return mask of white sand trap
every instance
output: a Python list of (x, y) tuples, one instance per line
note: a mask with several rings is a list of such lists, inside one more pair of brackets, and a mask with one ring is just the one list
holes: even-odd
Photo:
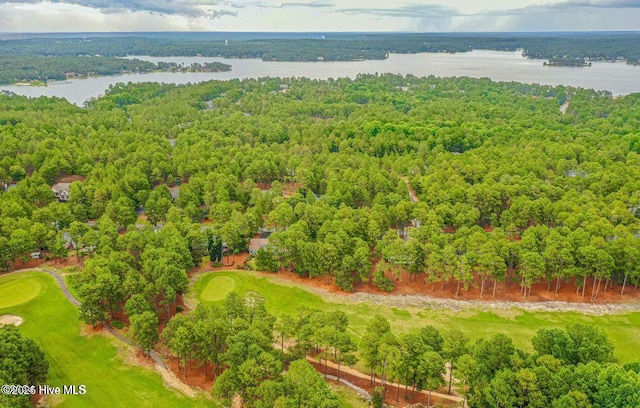
[(0, 325), (5, 324), (12, 324), (16, 326), (20, 326), (23, 322), (25, 320), (19, 316), (7, 314), (0, 316)]

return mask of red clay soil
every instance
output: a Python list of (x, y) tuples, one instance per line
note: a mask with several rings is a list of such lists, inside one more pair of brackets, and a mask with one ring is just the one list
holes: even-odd
[[(503, 283), (498, 283), (495, 298), (493, 296), (493, 282), (486, 280), (483, 297), (480, 298), (481, 279), (476, 275), (475, 280), (469, 287), (467, 291), (462, 287), (457, 299), (470, 300), (480, 300), (491, 301), (496, 300), (525, 302), (556, 301), (562, 301), (580, 303), (586, 302), (591, 303), (591, 294), (593, 279), (588, 279), (584, 298), (576, 292), (576, 286), (573, 279), (565, 283), (561, 283), (560, 290), (555, 294), (555, 281), (551, 282), (551, 291), (548, 291), (548, 283), (544, 281), (533, 285), (530, 296), (524, 297), (521, 293), (521, 287), (517, 282)], [(395, 288), (392, 294), (417, 294), (435, 297), (456, 299), (457, 282), (452, 279), (445, 283), (444, 290), (441, 290), (441, 281), (434, 284), (425, 284), (425, 274), (421, 274), (411, 278), (407, 272), (403, 272), (400, 276), (390, 276), (394, 281)], [(627, 285), (624, 296), (620, 296), (621, 287), (616, 285), (605, 292), (603, 283), (598, 294), (597, 303), (621, 303), (640, 299), (640, 291), (634, 291), (633, 285)], [(383, 293), (369, 284), (361, 284), (356, 287), (356, 291)]]
[(44, 259), (30, 259), (26, 262), (24, 262), (20, 259), (17, 259), (11, 262), (10, 263), (10, 270), (12, 271), (26, 269), (35, 268), (42, 265), (46, 262)]
[(304, 186), (300, 183), (291, 182), (283, 185), (282, 186), (283, 196), (286, 198), (293, 196), (299, 189), (303, 187)]
[[(196, 387), (206, 392), (210, 392), (214, 384), (214, 377), (211, 371), (212, 367), (208, 365), (206, 378), (203, 365), (197, 368), (194, 361), (189, 361), (187, 365), (187, 375), (185, 378), (184, 367), (181, 360), (179, 369), (178, 367), (179, 363), (177, 358), (173, 356), (164, 360), (168, 368), (183, 382), (193, 387)], [(397, 388), (387, 384), (386, 388), (387, 392), (387, 396), (386, 401), (389, 405), (397, 407), (403, 407), (419, 403), (427, 404), (428, 400), (428, 395), (416, 392), (415, 394), (409, 387), (408, 394), (408, 398), (405, 400), (405, 389), (401, 388), (399, 400), (400, 401), (396, 402)], [(340, 377), (365, 390), (371, 394), (373, 390), (369, 380), (361, 378), (341, 370)], [(457, 406), (457, 403), (432, 396), (432, 406), (439, 407), (448, 407)], [(325, 371), (325, 367), (317, 362), (311, 362), (315, 369), (323, 375)], [(337, 376), (337, 369), (328, 366), (327, 374)], [(145, 357), (139, 352), (138, 358), (144, 361)], [(334, 383), (344, 387), (344, 384), (335, 382)], [(447, 392), (443, 388), (442, 392)]]
[(204, 368), (203, 366), (197, 367), (194, 361), (189, 361), (187, 365), (187, 374), (186, 379), (182, 361), (180, 361), (180, 368), (178, 368), (178, 358), (172, 356), (169, 358), (165, 357), (169, 354), (163, 353), (166, 365), (176, 376), (179, 379), (190, 386), (195, 387), (207, 392), (211, 391), (213, 385), (214, 379), (212, 372), (212, 367), (207, 363), (207, 374), (205, 378)]
[[(356, 284), (354, 292), (361, 292), (385, 295), (399, 295), (408, 294), (423, 295), (438, 298), (469, 300), (533, 302), (548, 301), (562, 301), (578, 303), (591, 303), (591, 296), (593, 285), (593, 278), (588, 278), (584, 298), (581, 289), (577, 292), (574, 278), (567, 282), (562, 282), (558, 294), (554, 294), (555, 286), (555, 280), (551, 285), (551, 291), (547, 290), (548, 286), (545, 280), (533, 285), (530, 296), (524, 297), (521, 293), (521, 288), (517, 282), (497, 283), (496, 297), (493, 297), (493, 282), (489, 280), (485, 281), (484, 297), (480, 298), (480, 292), (481, 282), (479, 276), (475, 276), (475, 281), (470, 284), (468, 290), (461, 288), (458, 298), (456, 295), (457, 283), (453, 278), (446, 282), (442, 291), (440, 281), (433, 284), (425, 284), (426, 273), (411, 277), (408, 272), (404, 271), (399, 276), (389, 273), (388, 276), (393, 280), (395, 287), (393, 291), (389, 293), (383, 291), (374, 286), (369, 282)], [(640, 290), (635, 289), (634, 285), (627, 284), (624, 296), (620, 296), (621, 286), (617, 285), (606, 289), (602, 282), (596, 303), (621, 303), (640, 300)], [(345, 294), (351, 293), (340, 289), (328, 279), (322, 277), (316, 278), (299, 277), (296, 273), (286, 270), (276, 273), (279, 278), (326, 290), (332, 293)], [(80, 264), (72, 250), (69, 257), (61, 260), (53, 259), (46, 261), (40, 259), (30, 260), (24, 264), (21, 260), (17, 260), (12, 263), (11, 270), (28, 269), (44, 265), (56, 267), (62, 267), (75, 266)], [(192, 269), (189, 274), (201, 272), (233, 270), (239, 270), (246, 262), (249, 253), (244, 252), (225, 258), (226, 266), (216, 267), (205, 265)], [(180, 299), (179, 306), (186, 310), (186, 305)], [(264, 273), (265, 276), (272, 276), (272, 273)]]
[[(43, 259), (30, 259), (26, 262), (24, 262), (20, 259), (16, 259), (10, 262), (10, 271), (15, 271), (19, 270), (36, 268), (42, 266), (48, 266), (62, 268), (70, 266), (74, 266), (80, 264), (80, 262), (76, 256), (75, 250), (69, 252), (68, 258), (59, 259), (57, 258), (47, 260)], [(46, 254), (43, 250), (42, 252)]]
[[(296, 193), (299, 189), (303, 187), (302, 183), (291, 182), (286, 183), (282, 183), (280, 184), (282, 191), (284, 197), (286, 198), (290, 197)], [(263, 191), (270, 190), (272, 187), (272, 183), (267, 183), (259, 182), (256, 183), (256, 187)]]
[[(403, 386), (400, 391), (399, 400), (396, 402), (397, 388), (387, 384), (385, 387), (386, 391), (386, 395), (385, 402), (391, 406), (400, 407), (404, 407), (419, 403), (427, 404), (428, 400), (428, 395), (412, 391), (410, 386), (408, 390), (407, 399), (405, 399), (405, 390)], [(369, 380), (355, 376), (349, 373), (346, 373), (341, 370), (340, 377), (365, 390), (370, 394), (374, 391)], [(432, 396), (431, 399), (432, 406), (439, 407), (448, 407), (459, 406), (456, 402), (445, 400)], [(325, 367), (316, 361), (310, 362), (318, 372), (325, 374)], [(327, 374), (337, 376), (337, 369), (331, 367), (327, 367)], [(344, 384), (339, 384), (343, 386)]]
[(137, 364), (144, 367), (151, 369), (153, 369), (153, 368), (155, 364), (154, 360), (150, 357), (148, 355), (144, 354), (142, 350), (136, 347), (135, 352), (135, 356)]
[(244, 265), (249, 255), (247, 252), (244, 252), (224, 257), (224, 266), (214, 267), (209, 264), (202, 266), (197, 267), (188, 272), (189, 274), (201, 272), (218, 271), (238, 270), (240, 266)]
[(37, 393), (30, 396), (29, 399), (33, 406), (38, 406), (39, 400), (45, 396)]
[[(557, 296), (554, 292), (555, 288), (555, 280), (551, 285), (551, 292), (547, 291), (547, 283), (543, 281), (532, 286), (531, 295), (526, 297), (521, 294), (521, 287), (515, 282), (497, 284), (496, 296), (493, 298), (493, 282), (486, 280), (483, 297), (480, 299), (480, 291), (481, 283), (480, 278), (476, 276), (475, 282), (470, 285), (468, 291), (461, 287), (459, 296), (456, 297), (457, 282), (453, 279), (446, 282), (442, 291), (440, 281), (433, 284), (425, 284), (426, 273), (410, 277), (409, 272), (403, 271), (399, 276), (389, 273), (388, 277), (393, 280), (395, 287), (393, 291), (389, 293), (381, 290), (369, 283), (356, 283), (354, 292), (361, 292), (385, 295), (401, 295), (408, 294), (423, 295), (438, 298), (469, 300), (498, 301), (536, 302), (545, 301), (562, 301), (578, 303), (591, 303), (591, 295), (593, 279), (587, 279), (587, 285), (584, 298), (581, 296), (582, 292), (576, 294), (576, 286), (573, 279), (565, 283), (561, 283), (560, 289)], [(597, 300), (592, 303), (621, 303), (640, 300), (640, 290), (635, 290), (633, 285), (627, 285), (624, 296), (620, 296), (621, 285), (617, 285), (604, 291), (604, 281), (600, 289)], [(350, 294), (338, 288), (335, 284), (328, 282), (323, 278), (303, 278), (290, 271), (280, 271), (276, 275), (283, 279), (326, 290), (332, 293), (345, 294)], [(264, 275), (274, 275), (265, 272)]]
[(105, 333), (104, 326), (102, 323), (98, 323), (96, 326), (90, 325), (92, 324), (87, 324), (83, 325), (84, 330), (81, 331), (82, 334), (90, 338), (97, 334), (101, 334)]

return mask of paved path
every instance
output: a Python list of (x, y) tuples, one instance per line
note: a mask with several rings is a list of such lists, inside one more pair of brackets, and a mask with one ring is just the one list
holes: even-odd
[[(180, 391), (189, 397), (193, 397), (197, 394), (191, 387), (184, 383), (168, 368), (160, 355), (155, 350), (150, 350), (149, 355), (155, 363), (154, 368), (162, 377), (168, 387), (174, 388)], [(72, 293), (70, 292), (62, 275), (55, 271), (44, 267), (39, 267), (35, 268), (27, 269), (11, 272), (16, 273), (35, 271), (45, 273), (51, 276), (55, 279), (64, 295), (71, 303), (77, 307), (81, 305), (80, 301), (74, 297)], [(132, 347), (137, 347), (132, 340), (125, 336), (105, 321), (104, 325), (105, 329), (118, 340)]]
[[(137, 345), (130, 339), (111, 326), (107, 321), (104, 324), (105, 329), (115, 337), (125, 343), (133, 347), (137, 347)], [(159, 367), (163, 369), (167, 369), (166, 365), (159, 354), (155, 350), (150, 350), (149, 355)]]
[[(42, 267), (33, 269), (48, 274), (54, 278), (65, 296), (70, 302), (76, 306), (80, 306), (81, 302), (70, 292), (62, 275), (53, 270)], [(173, 377), (160, 355), (152, 349), (149, 354), (156, 364), (156, 368), (166, 381), (168, 376)], [(368, 392), (343, 378), (338, 379), (335, 376), (327, 375), (327, 378), (334, 380), (339, 381), (357, 392), (369, 401), (372, 397)], [(110, 325), (105, 321), (104, 326), (106, 330), (119, 340), (133, 347), (137, 347), (132, 341)], [(463, 398), (431, 391), (431, 395), (440, 398), (457, 402), (464, 402)], [(342, 366), (342, 371), (363, 379), (369, 379), (369, 376), (351, 368)], [(330, 361), (326, 363), (333, 368), (337, 369), (337, 365)], [(170, 385), (176, 386), (175, 381), (169, 381)], [(387, 383), (398, 388), (399, 384)], [(306, 357), (311, 361), (316, 361), (310, 356)], [(420, 391), (428, 395), (429, 391)], [(378, 383), (381, 380), (375, 379)]]
[[(149, 355), (154, 361), (156, 364), (156, 368), (168, 383), (176, 388), (182, 389), (184, 387), (176, 386), (175, 379), (175, 375), (169, 371), (160, 355), (155, 350), (150, 350)], [(49, 274), (56, 280), (66, 298), (73, 304), (76, 306), (80, 306), (81, 302), (73, 296), (73, 295), (69, 290), (64, 279), (60, 274), (53, 270), (42, 267), (43, 268), (36, 268), (36, 270)], [(137, 347), (133, 341), (121, 333), (113, 327), (108, 322), (104, 322), (105, 329), (114, 336), (114, 337), (132, 347)], [(363, 389), (341, 378), (339, 381), (360, 394), (369, 401), (372, 397)], [(334, 376), (327, 376), (328, 379), (339, 380)]]
[(335, 376), (327, 374), (326, 377), (327, 378), (334, 381), (338, 381), (357, 392), (362, 396), (368, 401), (372, 400), (371, 399), (371, 395), (365, 390), (342, 378), (338, 379), (337, 376)]
[[(82, 303), (71, 294), (62, 275), (53, 270), (42, 267), (35, 269), (48, 274), (54, 277), (66, 298), (73, 304), (79, 307)], [(133, 341), (122, 334), (107, 322), (104, 322), (105, 329), (115, 337), (121, 341), (133, 347), (137, 347)], [(158, 353), (153, 350), (149, 351), (150, 356), (159, 367), (166, 370), (167, 368), (164, 362)]]
[(81, 305), (81, 302), (74, 297), (70, 292), (65, 282), (63, 277), (58, 273), (50, 269), (45, 268), (43, 267), (34, 269), (46, 273), (54, 277), (61, 289), (66, 298), (73, 304), (78, 307)]

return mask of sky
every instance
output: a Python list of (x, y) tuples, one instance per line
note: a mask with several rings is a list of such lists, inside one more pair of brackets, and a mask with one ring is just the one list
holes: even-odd
[(412, 0), (146, 0), (0, 0), (0, 32), (92, 32), (153, 31), (221, 31), (244, 32), (333, 32), (338, 31), (395, 32), (415, 32), (588, 31), (640, 30), (640, 0)]

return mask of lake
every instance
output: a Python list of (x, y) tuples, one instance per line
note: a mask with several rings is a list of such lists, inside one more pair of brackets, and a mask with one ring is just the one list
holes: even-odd
[(8, 85), (0, 86), (0, 90), (6, 90), (28, 96), (56, 96), (65, 98), (71, 102), (81, 106), (87, 99), (104, 94), (108, 86), (120, 82), (157, 82), (183, 84), (200, 82), (214, 79), (221, 80), (266, 77), (306, 77), (316, 79), (347, 77), (353, 78), (362, 73), (383, 73), (412, 74), (418, 76), (433, 75), (443, 77), (457, 76), (486, 77), (496, 81), (512, 81), (550, 85), (562, 85), (611, 91), (614, 95), (624, 95), (640, 91), (640, 67), (629, 65), (623, 62), (593, 62), (592, 67), (553, 67), (543, 66), (543, 60), (530, 60), (522, 57), (520, 52), (508, 52), (476, 50), (467, 53), (449, 54), (444, 53), (390, 54), (389, 59), (347, 62), (267, 62), (257, 59), (236, 59), (197, 57), (135, 57), (152, 62), (164, 61), (190, 64), (194, 62), (221, 62), (232, 65), (231, 72), (207, 73), (173, 73), (163, 72), (144, 74), (128, 74), (53, 82), (45, 87), (39, 87)]

